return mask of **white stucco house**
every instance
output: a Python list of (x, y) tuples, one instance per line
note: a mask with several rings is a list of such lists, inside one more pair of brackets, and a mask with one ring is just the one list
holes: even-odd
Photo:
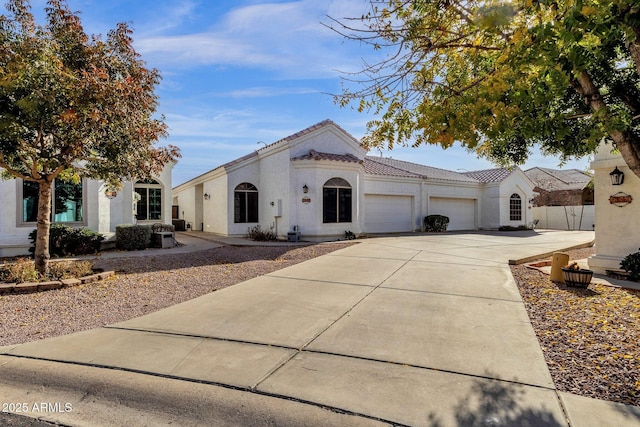
[(369, 156), (358, 140), (332, 121), (325, 120), (194, 178), (172, 189), (174, 208), (191, 229), (231, 236), (246, 235), (249, 227), (260, 225), (262, 229), (273, 230), (281, 238), (298, 226), (303, 240), (325, 240), (342, 238), (347, 230), (358, 234), (422, 231), (424, 217), (431, 214), (441, 214), (450, 217), (449, 230), (495, 229), (503, 225), (517, 226), (531, 224), (530, 206), (534, 185), (519, 168), (460, 173), (394, 159)]
[[(102, 181), (83, 179), (78, 185), (54, 181), (52, 200), (52, 223), (64, 223), (77, 228), (85, 227), (103, 234), (108, 238), (115, 234), (115, 227), (120, 224), (143, 223), (171, 223), (172, 214), (171, 203), (172, 171), (174, 164), (169, 162), (160, 175), (149, 181), (137, 182), (125, 182), (121, 190), (115, 195), (106, 192), (106, 187)], [(0, 257), (28, 254), (29, 243), (28, 234), (36, 228), (38, 188), (37, 184), (16, 179), (0, 181)]]
[[(595, 217), (595, 253), (588, 261), (589, 267), (597, 273), (605, 274), (607, 270), (620, 270), (620, 261), (628, 254), (638, 252), (640, 245), (640, 179), (626, 165), (620, 154), (612, 150), (612, 146), (603, 142), (599, 147), (590, 166), (594, 171)], [(610, 176), (616, 169), (624, 174), (623, 182), (618, 185), (614, 185)]]

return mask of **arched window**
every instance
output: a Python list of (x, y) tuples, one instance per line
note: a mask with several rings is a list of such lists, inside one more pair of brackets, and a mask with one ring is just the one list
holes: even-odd
[(256, 223), (259, 221), (258, 212), (258, 189), (252, 184), (244, 182), (238, 185), (234, 191), (234, 223)]
[(510, 221), (522, 221), (522, 204), (521, 197), (517, 194), (513, 193), (510, 198)]
[(345, 180), (341, 178), (332, 178), (325, 183), (323, 187), (323, 223), (339, 223), (352, 221), (352, 189), (349, 183)]
[(162, 212), (162, 195), (163, 189), (161, 184), (154, 180), (137, 181), (134, 186), (134, 191), (137, 195), (136, 210), (136, 219), (140, 221), (152, 220), (155, 221), (162, 221), (163, 217)]

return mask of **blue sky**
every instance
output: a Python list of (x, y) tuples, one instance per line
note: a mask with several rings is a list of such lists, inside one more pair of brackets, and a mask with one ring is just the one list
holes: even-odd
[[(105, 34), (119, 22), (129, 22), (134, 30), (134, 45), (148, 65), (159, 69), (164, 79), (156, 90), (160, 98), (159, 112), (165, 116), (171, 136), (160, 144), (170, 143), (180, 147), (183, 157), (174, 169), (173, 181), (176, 185), (261, 147), (263, 142), (268, 144), (326, 119), (331, 119), (357, 138), (363, 137), (370, 116), (335, 105), (331, 95), (341, 91), (341, 73), (359, 71), (364, 60), (371, 61), (376, 53), (356, 43), (347, 41), (321, 24), (328, 22), (327, 15), (337, 18), (360, 16), (366, 11), (366, 0), (301, 0), (295, 1), (227, 0), (68, 0), (72, 11), (80, 11), (83, 24), (88, 33)], [(435, 146), (415, 148), (397, 148), (382, 155), (451, 170), (477, 170), (495, 166), (458, 146), (445, 150)], [(557, 168), (559, 160), (534, 153), (523, 169), (535, 166)], [(587, 169), (590, 159), (568, 162), (563, 168)], [(33, 11), (40, 15), (46, 0), (32, 0)]]

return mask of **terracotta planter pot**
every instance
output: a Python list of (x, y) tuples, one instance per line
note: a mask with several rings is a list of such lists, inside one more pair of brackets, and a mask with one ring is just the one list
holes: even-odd
[(590, 270), (583, 269), (575, 270), (567, 268), (562, 268), (563, 273), (566, 285), (570, 287), (587, 288), (590, 283), (594, 273)]

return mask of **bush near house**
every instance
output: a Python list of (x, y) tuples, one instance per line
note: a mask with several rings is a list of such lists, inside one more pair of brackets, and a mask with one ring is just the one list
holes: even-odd
[(445, 232), (449, 223), (449, 217), (442, 215), (429, 215), (424, 218), (424, 225), (425, 231), (430, 232)]
[(256, 225), (256, 226), (248, 228), (248, 232), (247, 237), (255, 241), (270, 241), (278, 239), (276, 235), (272, 230), (262, 230), (260, 225)]
[(0, 270), (0, 282), (13, 282), (17, 283), (36, 282), (50, 280), (59, 280), (71, 278), (77, 278), (93, 274), (92, 263), (89, 261), (82, 261), (66, 260), (51, 262), (47, 277), (40, 277), (36, 270), (34, 261), (24, 258), (18, 258), (14, 262), (4, 265)]
[(143, 225), (123, 224), (116, 227), (116, 246), (118, 249), (129, 250), (142, 250), (151, 247), (152, 225)]
[(515, 226), (503, 225), (498, 228), (499, 231), (519, 231), (528, 230), (528, 227), (524, 225)]
[[(55, 223), (51, 225), (49, 237), (49, 251), (52, 257), (60, 257), (82, 255), (87, 255), (97, 253), (100, 249), (104, 236), (86, 228), (81, 228), (75, 229), (68, 225)], [(37, 230), (33, 230), (29, 235), (31, 246), (28, 251), (33, 254), (35, 251), (35, 243)]]
[(629, 279), (637, 282), (640, 278), (640, 249), (639, 251), (628, 255), (624, 257), (620, 264), (621, 268), (625, 270), (628, 274)]

